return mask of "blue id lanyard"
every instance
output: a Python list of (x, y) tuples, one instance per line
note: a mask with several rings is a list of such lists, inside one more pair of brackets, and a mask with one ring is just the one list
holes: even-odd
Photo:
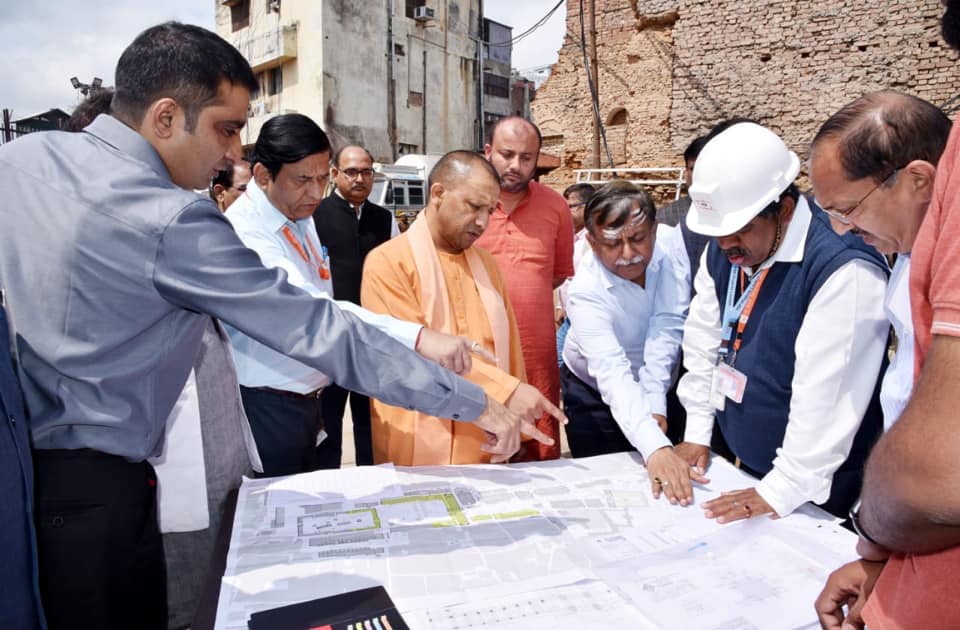
[(730, 352), (734, 337), (735, 331), (751, 295), (761, 282), (766, 270), (754, 274), (743, 293), (738, 300), (734, 300), (736, 289), (740, 274), (740, 265), (733, 265), (730, 273), (722, 319), (722, 341), (719, 353), (718, 362), (725, 361)]

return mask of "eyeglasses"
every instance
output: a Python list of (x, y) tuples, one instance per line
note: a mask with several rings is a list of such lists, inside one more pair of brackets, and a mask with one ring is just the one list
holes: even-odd
[(862, 205), (875, 191), (889, 182), (901, 169), (897, 168), (868, 192), (854, 205), (848, 209), (843, 211), (834, 209), (829, 209), (821, 205), (821, 207), (830, 217), (835, 219), (846, 226), (852, 223), (853, 216)]
[(350, 179), (355, 179), (359, 176), (365, 179), (373, 176), (374, 172), (372, 168), (359, 169), (353, 168), (349, 168), (338, 171)]

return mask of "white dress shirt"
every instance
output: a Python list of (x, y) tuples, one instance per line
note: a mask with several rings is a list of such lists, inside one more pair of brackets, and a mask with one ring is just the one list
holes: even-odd
[(611, 273), (589, 250), (584, 256), (571, 283), (568, 296), (568, 314), (572, 323), (563, 348), (563, 361), (572, 373), (599, 392), (627, 439), (647, 459), (654, 451), (671, 444), (651, 414), (666, 415), (666, 394), (671, 385), (673, 369), (678, 359), (684, 318), (689, 305), (689, 281), (685, 269), (676, 258), (673, 240), (680, 238), (678, 229), (660, 225), (651, 261), (646, 268), (645, 287)]
[[(584, 257), (591, 249), (589, 243), (586, 238), (586, 228), (582, 228), (574, 235), (573, 264), (575, 273)], [(560, 308), (566, 311), (567, 305), (569, 288), (573, 280), (573, 276), (564, 281), (557, 290), (557, 296)]]
[[(362, 202), (359, 207), (346, 200), (345, 198), (340, 192), (338, 188), (334, 187), (334, 193), (339, 197), (345, 201), (355, 210), (358, 222), (362, 216), (363, 208), (367, 201)], [(391, 211), (391, 228), (390, 239), (394, 238), (400, 234), (399, 227), (395, 215)]]
[[(758, 494), (782, 517), (809, 500), (820, 504), (828, 498), (834, 473), (847, 457), (873, 393), (887, 341), (888, 322), (882, 308), (886, 281), (881, 268), (860, 259), (846, 262), (825, 281), (811, 300), (794, 344), (796, 358), (789, 416), (782, 446), (778, 448), (772, 469), (757, 485)], [(679, 383), (678, 395), (687, 412), (686, 442), (709, 446), (715, 415), (709, 397), (721, 339), (721, 306), (707, 266), (705, 251), (695, 281), (695, 293), (683, 333), (684, 365), (688, 371)], [(782, 262), (798, 262), (803, 259), (805, 244), (812, 217), (807, 201), (801, 196), (777, 253), (757, 270)]]
[[(273, 206), (259, 187), (251, 180), (246, 191), (230, 208), (227, 215), (242, 242), (257, 253), (265, 266), (283, 269), (287, 274), (288, 282), (318, 298), (332, 300), (332, 281), (321, 278), (317, 268), (317, 261), (306, 262), (284, 235), (283, 229), (286, 225), (299, 239), (307, 239), (312, 246), (303, 248), (313, 257), (314, 252), (322, 252), (312, 217), (292, 222)], [(330, 380), (325, 374), (277, 352), (229, 326), (225, 326), (233, 347), (239, 383), (247, 387), (266, 387), (303, 394), (309, 393), (328, 385)], [(340, 307), (412, 348), (422, 327), (418, 324), (372, 313), (349, 302), (336, 301)], [(284, 313), (278, 312), (275, 317), (282, 318)]]
[(884, 376), (881, 387), (880, 398), (884, 419), (884, 429), (888, 430), (900, 416), (911, 396), (914, 382), (914, 334), (909, 287), (910, 267), (910, 258), (908, 253), (899, 255), (891, 273), (884, 302), (884, 310), (896, 334), (897, 340), (897, 350)]

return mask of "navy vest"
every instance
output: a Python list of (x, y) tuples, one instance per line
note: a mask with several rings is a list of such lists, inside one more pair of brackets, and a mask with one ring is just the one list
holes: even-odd
[(332, 194), (321, 202), (313, 215), (319, 240), (327, 249), (330, 259), (334, 298), (338, 300), (347, 300), (359, 305), (363, 263), (370, 251), (391, 238), (392, 218), (390, 211), (368, 201), (364, 203), (360, 220), (348, 202), (336, 194)]
[[(741, 404), (726, 399), (724, 410), (716, 413), (717, 422), (730, 449), (750, 469), (763, 476), (772, 469), (777, 447), (782, 445), (789, 414), (795, 363), (794, 345), (808, 307), (817, 291), (834, 272), (851, 260), (858, 259), (870, 262), (885, 270), (887, 266), (877, 252), (851, 233), (839, 237), (831, 228), (825, 214), (811, 204), (812, 217), (806, 240), (803, 260), (795, 263), (776, 262), (771, 268), (762, 286), (741, 343), (735, 365), (748, 379)], [(859, 495), (864, 463), (869, 450), (882, 431), (882, 412), (879, 402), (879, 373), (878, 382), (848, 458), (835, 474), (830, 499), (822, 507), (842, 517)], [(722, 311), (732, 266), (713, 239), (708, 247), (707, 264)], [(884, 360), (880, 373), (887, 367)]]

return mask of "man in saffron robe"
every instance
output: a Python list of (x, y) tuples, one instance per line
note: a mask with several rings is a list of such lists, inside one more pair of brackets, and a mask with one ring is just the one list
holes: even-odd
[[(532, 424), (546, 413), (565, 423), (565, 416), (535, 388), (525, 383), (525, 372), (517, 324), (499, 271), (491, 254), (472, 245), (485, 230), (491, 214), (498, 206), (499, 189), (497, 173), (480, 155), (465, 151), (454, 151), (442, 157), (429, 177), (429, 203), (406, 233), (372, 250), (365, 263), (361, 293), (362, 306), (372, 311), (423, 324), (428, 328), (473, 339), (476, 357), (466, 378), (482, 387), (487, 393), (529, 422), (522, 428), (525, 434), (550, 445), (552, 441)], [(490, 458), (485, 449), (485, 431), (373, 400), (371, 413), (374, 463), (391, 462), (400, 465), (432, 465), (486, 463)]]

